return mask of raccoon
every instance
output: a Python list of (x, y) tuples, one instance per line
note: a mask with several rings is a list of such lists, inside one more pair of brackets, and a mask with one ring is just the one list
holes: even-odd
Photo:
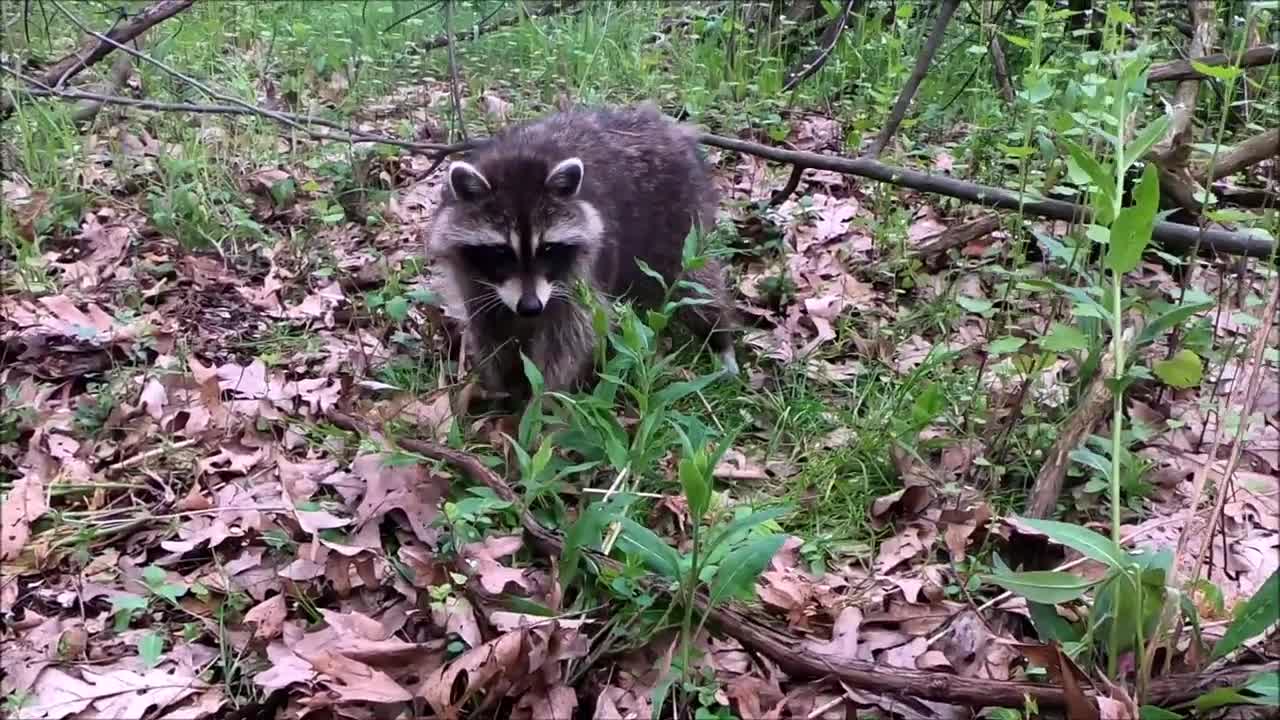
[[(705, 231), (714, 226), (718, 196), (692, 130), (666, 117), (653, 104), (627, 108), (576, 108), (504, 130), (448, 167), (448, 183), (428, 234), (428, 251), (440, 271), (446, 301), (464, 316), (467, 353), (477, 364), (482, 388), (507, 393), (510, 403), (521, 403), (529, 397), (519, 353), (527, 355), (543, 374), (547, 389), (575, 391), (591, 379), (596, 338), (589, 313), (574, 297), (576, 282), (583, 279), (602, 301), (625, 297), (639, 307), (652, 307), (664, 297), (661, 285), (641, 270), (636, 260), (642, 260), (670, 284), (681, 271), (683, 242), (695, 223)], [(739, 373), (730, 333), (738, 326), (726, 297), (722, 268), (711, 261), (689, 278), (711, 291), (713, 302), (682, 307), (678, 317), (690, 330), (706, 339), (728, 373)]]

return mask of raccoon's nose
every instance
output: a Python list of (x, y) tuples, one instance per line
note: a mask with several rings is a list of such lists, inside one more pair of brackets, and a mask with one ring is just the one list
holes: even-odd
[(543, 308), (543, 304), (534, 294), (523, 294), (517, 302), (517, 312), (520, 316), (531, 317), (540, 314)]

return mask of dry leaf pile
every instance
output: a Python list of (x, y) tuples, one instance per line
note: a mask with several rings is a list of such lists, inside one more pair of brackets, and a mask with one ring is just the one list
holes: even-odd
[[(425, 158), (375, 158), (368, 172), (390, 190), (380, 226), (308, 222), (334, 186), (305, 167), (239, 168), (255, 222), (274, 230), (308, 226), (310, 240), (239, 247), (225, 254), (189, 251), (144, 216), (136, 190), (154, 180), (159, 156), (176, 152), (139, 128), (88, 139), (80, 180), (115, 193), (83, 214), (76, 231), (43, 257), (53, 287), (10, 286), (0, 300), (0, 381), (13, 432), (0, 437), (0, 475), (8, 482), (0, 512), (1, 693), (24, 701), (16, 717), (56, 719), (118, 717), (205, 718), (239, 706), (278, 708), (281, 717), (374, 718), (384, 705), (447, 718), (498, 711), (514, 718), (645, 718), (679, 638), (668, 634), (600, 659), (591, 654), (606, 611), (548, 617), (514, 611), (504, 597), (515, 596), (564, 613), (553, 558), (537, 557), (514, 525), (456, 547), (443, 504), (463, 494), (460, 475), (332, 430), (325, 417), (337, 409), (441, 439), (454, 420), (445, 387), (401, 388), (376, 374), (400, 357), (446, 352), (445, 310), (426, 302), (406, 305), (398, 325), (370, 313), (363, 294), (393, 281), (426, 290), (429, 278), (408, 271), (441, 180)], [(961, 438), (933, 426), (923, 437), (939, 441), (927, 457), (891, 453), (903, 488), (866, 508), (880, 541), (818, 575), (801, 556), (802, 537), (791, 537), (759, 580), (759, 611), (820, 655), (995, 680), (1023, 677), (1025, 665), (1018, 642), (1031, 637), (1025, 604), (1011, 599), (978, 612), (958, 568), (989, 546), (1043, 555), (1050, 550), (1001, 520), (971, 479), (995, 435)], [(756, 325), (746, 338), (753, 366), (795, 365), (827, 387), (855, 379), (873, 364), (905, 376), (939, 348), (958, 352), (958, 363), (991, 364), (983, 380), (995, 424), (1015, 415), (1018, 386), (1006, 359), (988, 355), (992, 315), (973, 311), (944, 335), (888, 337), (879, 330), (955, 283), (976, 308), (1003, 302), (981, 272), (926, 275), (906, 294), (877, 268), (888, 252), (877, 232), (876, 189), (832, 173), (809, 171), (799, 194), (759, 214), (732, 203), (767, 200), (783, 179), (756, 158), (720, 159), (728, 213), (750, 243), (777, 239), (786, 252), (758, 253), (738, 265), (741, 307)], [(1255, 407), (1263, 421), (1252, 425), (1207, 573), (1232, 608), (1277, 567), (1280, 395), (1269, 381)], [(719, 685), (714, 698), (749, 718), (815, 717), (860, 706), (898, 717), (968, 717), (964, 708), (790, 678), (770, 660), (719, 634), (699, 637), (702, 668)], [(1220, 419), (1218, 403), (1245, 374), (1239, 363), (1222, 368), (1204, 388), (1134, 400), (1132, 414), (1160, 432), (1142, 452), (1156, 467), (1157, 489), (1134, 532), (1142, 544), (1175, 544), (1193, 473), (1205, 456)], [(793, 475), (801, 456), (784, 463), (745, 446), (727, 454), (718, 477), (760, 483)], [(17, 175), (2, 188), (19, 232), (29, 237), (52, 199)], [(957, 222), (915, 196), (902, 195), (910, 210), (901, 243), (916, 248)], [(796, 116), (790, 143), (798, 149), (838, 149), (843, 131), (829, 118)], [(1063, 360), (1037, 376), (1031, 403), (1051, 408), (1064, 402), (1071, 369)], [(963, 261), (995, 262), (1007, 242), (1000, 231), (960, 249)], [(1048, 309), (1018, 298), (1013, 333), (1039, 335)], [(1240, 305), (1224, 306), (1216, 327), (1225, 338), (1248, 339)], [(1179, 286), (1152, 264), (1142, 277), (1152, 292), (1173, 294)], [(807, 449), (839, 448), (851, 440), (837, 430)], [(330, 81), (321, 93), (335, 103), (347, 89)], [(410, 101), (393, 99), (370, 115), (392, 114)], [(1216, 297), (1218, 277), (1205, 272), (1203, 292)], [(208, 142), (231, 142), (210, 122)], [(1081, 491), (1075, 503), (1086, 510), (1097, 501)], [(681, 512), (678, 499), (669, 497), (660, 512)], [(1247, 276), (1241, 298), (1262, 287)], [(1267, 379), (1276, 380), (1276, 357), (1268, 358)], [(752, 385), (772, 382), (757, 369)]]

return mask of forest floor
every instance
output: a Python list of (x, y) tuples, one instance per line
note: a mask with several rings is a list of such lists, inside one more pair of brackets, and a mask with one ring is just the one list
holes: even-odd
[[(598, 447), (561, 446), (541, 463), (508, 419), (455, 415), (455, 397), (468, 380), (448, 351), (446, 314), (432, 288), (422, 240), (445, 178), (434, 156), (317, 140), (264, 119), (106, 107), (84, 128), (71, 120), (75, 105), (33, 98), (6, 123), (0, 331), (0, 487), (3, 491), (0, 684), (9, 717), (209, 717), (235, 707), (371, 719), (370, 703), (424, 703), (442, 717), (508, 696), (511, 717), (649, 717), (675, 677), (690, 717), (852, 717), (853, 708), (878, 708), (884, 717), (970, 717), (963, 705), (800, 676), (723, 628), (689, 636), (668, 598), (643, 579), (639, 535), (609, 547), (623, 567), (565, 581), (565, 562), (532, 542), (521, 511), (563, 535), (613, 486), (637, 497), (628, 514), (689, 561), (699, 536), (761, 507), (787, 508), (756, 530), (778, 535), (743, 606), (817, 656), (987, 680), (1046, 680), (1046, 662), (1024, 662), (1052, 624), (1084, 617), (1064, 602), (1052, 621), (984, 577), (1004, 569), (1047, 570), (1079, 557), (1018, 519), (1028, 490), (1081, 401), (1080, 365), (1106, 348), (1104, 334), (1043, 280), (1082, 281), (1064, 266), (1069, 224), (993, 211), (834, 172), (810, 170), (788, 200), (769, 205), (791, 168), (730, 151), (708, 149), (724, 199), (715, 249), (728, 257), (737, 304), (748, 325), (737, 346), (742, 376), (706, 378), (717, 366), (674, 328), (657, 338), (656, 389), (694, 381), (657, 421), (733, 443), (714, 466), (715, 492), (704, 514), (681, 481), (679, 433), (628, 448), (633, 466), (623, 479)], [(580, 18), (541, 18), (458, 45), (459, 87), (452, 85), (443, 49), (414, 55), (411, 78), (387, 50), (355, 91), (359, 52), (325, 49), (323, 28), (348, 23), (361, 52), (434, 36), (430, 23), (377, 34), (399, 5), (305, 4), (240, 14), (202, 6), (152, 32), (166, 62), (260, 105), (302, 112), (336, 106), (358, 130), (437, 143), (457, 137), (449, 116), (457, 89), (471, 136), (554, 108), (560, 98), (618, 102), (649, 97), (713, 131), (797, 150), (854, 155), (909, 67), (916, 39), (905, 29), (881, 30), (863, 56), (845, 48), (794, 104), (742, 102), (736, 90), (681, 90), (681, 80), (706, 69), (710, 29), (683, 45), (617, 24), (601, 5)], [(1127, 546), (1174, 553), (1210, 647), (1280, 565), (1280, 341), (1264, 311), (1278, 287), (1273, 264), (1151, 253), (1123, 282), (1148, 315), (1199, 303), (1177, 328), (1190, 362), (1161, 334), (1132, 360), (1150, 371), (1126, 390), (1121, 535)], [(966, 74), (962, 49), (932, 74), (888, 156), (906, 167), (1013, 187), (1028, 178), (1023, 128), (987, 107), (1001, 102), (985, 77), (953, 107), (944, 106)], [(1073, 454), (1055, 517), (1109, 536), (1110, 415)], [(516, 491), (514, 502), (454, 464), (392, 447), (398, 437), (435, 441), (476, 456)], [(863, 77), (885, 72), (850, 106), (833, 89), (856, 61)], [(991, 216), (990, 229), (939, 253), (926, 249), (964, 223)], [(652, 418), (621, 397), (614, 410), (625, 444)], [(152, 96), (177, 82), (149, 65), (123, 87)], [(1274, 159), (1236, 179), (1276, 193)], [(668, 14), (625, 4), (614, 11), (667, 30)], [(1219, 508), (1197, 488), (1207, 465), (1210, 486), (1232, 479)], [(1103, 578), (1107, 566), (1089, 558), (1070, 570), (1084, 580)], [(69, 50), (75, 34), (54, 24), (51, 48)], [(1205, 663), (1182, 655), (1168, 669), (1191, 672)], [(583, 419), (551, 399), (560, 420)], [(1111, 716), (1133, 706), (1112, 697)]]

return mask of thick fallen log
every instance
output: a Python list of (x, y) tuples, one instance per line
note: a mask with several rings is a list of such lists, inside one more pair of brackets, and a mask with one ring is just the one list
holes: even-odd
[[(1201, 79), (1207, 76), (1196, 71), (1189, 60), (1178, 60), (1152, 65), (1148, 73), (1148, 82), (1159, 82), (1179, 80)], [(1252, 48), (1241, 55), (1238, 66), (1245, 68), (1271, 64), (1280, 59), (1280, 48), (1275, 45), (1267, 45)], [(1193, 59), (1199, 64), (1211, 66), (1227, 65), (1230, 60), (1228, 55), (1220, 53)]]
[[(945, 673), (900, 668), (815, 654), (802, 641), (728, 605), (712, 606), (705, 594), (696, 597), (696, 614), (709, 613), (709, 623), (724, 635), (738, 640), (743, 646), (769, 658), (792, 677), (802, 680), (838, 679), (856, 688), (980, 707), (989, 706), (1021, 707), (1026, 696), (1034, 698), (1041, 707), (1066, 707), (1066, 692), (1059, 686), (1041, 683), (988, 680)], [(1209, 673), (1171, 675), (1151, 681), (1148, 702), (1167, 706), (1192, 699), (1210, 689), (1238, 685), (1266, 666), (1253, 665), (1228, 668)], [(401, 437), (394, 442), (405, 450), (453, 465), (471, 480), (492, 490), (499, 498), (523, 507), (510, 485), (474, 455), (433, 442)], [(563, 538), (542, 525), (529, 510), (520, 510), (521, 525), (540, 551), (554, 558), (563, 553)], [(332, 411), (328, 417), (336, 426), (354, 432), (369, 433), (370, 427), (358, 418)], [(621, 572), (622, 564), (601, 554), (584, 550), (589, 562)]]
[[(114, 44), (91, 37), (75, 51), (48, 67), (37, 80), (45, 87), (59, 89), (70, 79), (108, 55), (116, 48)], [(191, 7), (196, 0), (160, 0), (113, 29), (105, 35), (117, 43), (129, 43), (157, 24)], [(0, 96), (0, 120), (7, 118), (14, 110), (13, 102), (8, 95)]]
[[(1014, 191), (888, 165), (867, 157), (849, 158), (782, 149), (727, 137), (704, 133), (698, 137), (703, 144), (753, 155), (795, 166), (828, 170), (867, 178), (917, 190), (948, 196), (989, 207), (1021, 211), (1031, 215), (1072, 222), (1088, 223), (1093, 215), (1085, 206), (1052, 199), (1023, 199)], [(1272, 257), (1274, 250), (1272, 240), (1260, 233), (1206, 229), (1158, 220), (1153, 234), (1167, 249), (1185, 251), (1197, 246), (1228, 254), (1264, 258)]]

